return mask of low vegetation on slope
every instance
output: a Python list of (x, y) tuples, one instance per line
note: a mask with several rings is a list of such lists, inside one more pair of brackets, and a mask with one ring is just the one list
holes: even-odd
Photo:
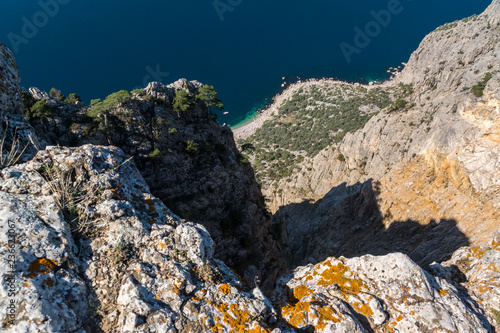
[(301, 89), (279, 107), (279, 112), (271, 120), (267, 121), (250, 137), (243, 142), (242, 149), (249, 153), (253, 161), (259, 182), (272, 182), (292, 175), (296, 165), (304, 160), (304, 157), (313, 157), (325, 148), (333, 143), (341, 141), (346, 133), (362, 128), (370, 118), (381, 110), (396, 111), (405, 109), (408, 104), (404, 98), (413, 92), (411, 85), (401, 85), (396, 88), (367, 87), (343, 83), (332, 82), (328, 84), (307, 85)]

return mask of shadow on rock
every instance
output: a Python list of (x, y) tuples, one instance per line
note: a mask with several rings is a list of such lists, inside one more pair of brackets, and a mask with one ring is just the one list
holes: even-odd
[(426, 268), (434, 261), (440, 262), (449, 259), (454, 251), (463, 246), (469, 245), (468, 238), (458, 229), (456, 220), (442, 219), (438, 221), (434, 220), (425, 225), (412, 220), (387, 222), (392, 217), (383, 215), (378, 208), (377, 201), (379, 194), (378, 184), (370, 180), (364, 183), (358, 183), (351, 186), (343, 184), (334, 188), (322, 199), (315, 203), (308, 201), (296, 204), (291, 204), (280, 208), (274, 216), (275, 220), (285, 225), (290, 248), (289, 267), (292, 268), (310, 263), (318, 263), (332, 256), (357, 257), (365, 254), (380, 255), (396, 252), (404, 253), (422, 267)]

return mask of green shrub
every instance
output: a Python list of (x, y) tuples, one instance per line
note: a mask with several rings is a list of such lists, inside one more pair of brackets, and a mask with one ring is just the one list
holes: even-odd
[(404, 109), (408, 102), (406, 100), (399, 98), (395, 100), (391, 105), (390, 111), (396, 111)]
[(70, 104), (75, 104), (77, 102), (81, 102), (81, 98), (76, 94), (75, 93), (71, 93), (65, 100), (65, 103)]
[(243, 164), (249, 164), (250, 162), (248, 156), (244, 154), (239, 154), (238, 157), (239, 162)]
[(345, 159), (344, 155), (340, 153), (339, 155), (338, 153), (337, 159), (342, 162), (346, 160)]
[(179, 131), (175, 128), (169, 128), (168, 131), (169, 134), (173, 135), (177, 133)]
[(107, 96), (105, 100), (96, 99), (91, 101), (91, 107), (88, 112), (88, 116), (94, 118), (106, 111), (117, 107), (121, 103), (130, 97), (131, 95), (127, 90), (122, 90)]
[(492, 77), (493, 76), (492, 73), (488, 72), (489, 73), (486, 73), (482, 80), (475, 85), (471, 88), (473, 94), (477, 97), (482, 97), (484, 92), (485, 87), (488, 82)]
[(57, 99), (61, 101), (64, 101), (66, 98), (64, 94), (62, 94), (61, 90), (55, 89), (54, 87), (50, 89), (49, 96)]
[(33, 98), (29, 93), (25, 91), (21, 91), (21, 94), (24, 108), (25, 112), (31, 109), (34, 104), (35, 104), (35, 100)]
[(195, 153), (198, 149), (199, 144), (192, 140), (188, 140), (187, 142), (186, 140), (187, 148), (186, 146), (186, 151), (189, 153)]
[(161, 152), (158, 148), (156, 148), (148, 154), (148, 156), (150, 159), (157, 160), (161, 160), (163, 158), (163, 154)]
[(215, 108), (216, 109), (222, 110), (223, 108), (223, 104), (218, 98), (217, 92), (215, 91), (213, 86), (207, 85), (205, 85), (199, 88), (198, 89), (198, 94), (196, 95), (196, 99), (198, 99), (204, 102), (210, 112)]
[(131, 93), (132, 94), (139, 94), (143, 92), (145, 90), (143, 89), (134, 89), (136, 90), (132, 90)]
[(177, 90), (175, 94), (173, 101), (173, 107), (175, 111), (179, 114), (181, 112), (186, 112), (193, 104), (192, 96), (184, 90)]
[(53, 116), (53, 111), (49, 106), (44, 100), (39, 100), (41, 101), (38, 101), (32, 106), (30, 110), (26, 111), (25, 110), (25, 115), (28, 121), (33, 124), (37, 123), (39, 118)]

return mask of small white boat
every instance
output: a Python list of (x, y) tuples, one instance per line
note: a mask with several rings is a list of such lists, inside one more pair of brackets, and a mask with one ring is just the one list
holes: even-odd
[(230, 112), (223, 112), (224, 115), (228, 114)]

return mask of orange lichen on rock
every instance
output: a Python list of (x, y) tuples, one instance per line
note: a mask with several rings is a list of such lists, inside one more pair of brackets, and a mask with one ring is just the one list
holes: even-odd
[(161, 240), (158, 245), (159, 250), (165, 250), (167, 247), (167, 245), (165, 241), (163, 240)]
[(314, 292), (305, 286), (301, 285), (294, 288), (293, 293), (294, 297), (298, 300), (301, 300), (303, 297), (311, 295)]
[(299, 302), (293, 306), (294, 305), (287, 305), (282, 308), (282, 315), (288, 322), (291, 325), (298, 328), (305, 325), (310, 309), (310, 304), (307, 302)]
[(313, 308), (311, 307), (312, 303), (308, 302), (299, 302), (294, 305), (288, 305), (282, 308), (282, 314), (289, 324), (297, 328), (302, 327), (317, 320), (314, 326), (317, 329), (324, 329), (328, 323), (336, 323), (341, 321), (342, 315), (331, 307), (322, 305), (315, 304)]
[(491, 263), (487, 268), (488, 271), (494, 272), (498, 272), (496, 265), (493, 263)]
[(372, 316), (374, 314), (372, 308), (368, 305), (370, 304), (356, 302), (356, 303), (353, 304), (353, 308), (358, 312), (368, 317), (368, 316)]
[(57, 262), (54, 261), (50, 259), (44, 258), (40, 258), (35, 260), (29, 265), (28, 272), (29, 272), (28, 277), (31, 278), (35, 277), (38, 273), (46, 274), (53, 270), (57, 267)]
[(253, 316), (257, 315), (257, 313), (252, 314), (246, 310), (241, 310), (237, 304), (230, 304), (229, 307), (227, 303), (216, 304), (211, 302), (209, 304), (217, 308), (219, 312), (223, 313), (222, 322), (217, 316), (215, 319), (216, 323), (211, 329), (215, 332), (224, 332), (224, 327), (223, 323), (230, 327), (230, 333), (239, 333), (252, 332), (256, 333), (261, 332), (269, 332), (271, 331), (261, 327), (257, 324), (257, 327), (254, 327), (257, 323), (253, 321)]
[(156, 211), (155, 203), (154, 200), (150, 199), (151, 198), (146, 198), (145, 200), (144, 198), (144, 203), (146, 203), (149, 207), (149, 212), (152, 213)]
[(325, 262), (328, 268), (321, 272), (321, 278), (319, 282), (318, 280), (318, 285), (337, 285), (341, 291), (346, 293), (353, 294), (358, 294), (364, 286), (363, 280), (352, 278), (353, 274), (350, 268), (341, 262), (334, 266), (330, 266), (330, 262)]
[(43, 281), (42, 285), (46, 285), (48, 287), (52, 287), (54, 284), (54, 280), (51, 278), (46, 279), (45, 281)]
[(387, 331), (392, 333), (394, 332), (394, 328), (397, 324), (397, 322), (392, 322), (388, 324), (386, 328), (387, 328)]
[(482, 293), (489, 292), (491, 291), (491, 287), (483, 285), (481, 285), (478, 287), (478, 291)]
[(475, 257), (479, 259), (483, 258), (482, 257), (486, 251), (486, 249), (485, 248), (481, 248), (473, 246), (474, 247), (470, 247), (470, 249)]
[(231, 286), (227, 284), (223, 284), (219, 286), (219, 290), (224, 294), (226, 295), (230, 293), (231, 291)]
[(329, 322), (335, 323), (340, 321), (342, 317), (342, 315), (338, 313), (331, 307), (326, 306), (322, 306), (316, 310), (318, 315), (318, 322), (315, 326), (316, 329), (324, 329)]
[(441, 289), (438, 290), (440, 291), (438, 291), (441, 296), (445, 296), (448, 295), (449, 292), (445, 290)]

